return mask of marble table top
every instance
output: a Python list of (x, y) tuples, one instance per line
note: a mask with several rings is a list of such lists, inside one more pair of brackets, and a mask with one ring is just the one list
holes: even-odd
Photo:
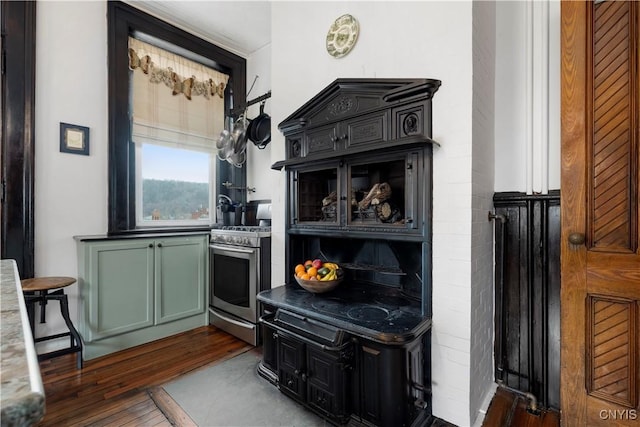
[(36, 423), (44, 417), (45, 401), (44, 390), (37, 358), (21, 288), (19, 274), (14, 260), (0, 260), (0, 267), (0, 383), (0, 401), (2, 426), (28, 426)]

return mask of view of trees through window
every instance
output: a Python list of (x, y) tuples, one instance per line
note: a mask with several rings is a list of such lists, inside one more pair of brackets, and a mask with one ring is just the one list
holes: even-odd
[(209, 220), (211, 187), (209, 179), (210, 175), (211, 153), (149, 144), (142, 144), (141, 156), (142, 204), (142, 221), (165, 220), (177, 221), (204, 220)]
[(206, 183), (188, 182), (184, 181), (168, 180), (143, 179), (143, 220), (195, 220), (209, 219), (209, 185)]

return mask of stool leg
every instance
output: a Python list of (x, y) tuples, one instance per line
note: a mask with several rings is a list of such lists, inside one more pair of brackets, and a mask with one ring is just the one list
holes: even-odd
[(73, 341), (75, 340), (76, 344), (79, 348), (77, 355), (77, 365), (78, 369), (81, 369), (83, 365), (82, 354), (82, 342), (78, 332), (77, 331), (71, 321), (68, 308), (68, 302), (67, 295), (63, 294), (60, 299), (61, 309), (62, 315), (67, 326), (71, 334), (71, 346), (74, 347)]
[(26, 295), (25, 293), (24, 297), (27, 310), (28, 318), (30, 323), (30, 327), (32, 334), (32, 336), (35, 340), (35, 304), (37, 300), (33, 295)]
[[(47, 296), (48, 292), (49, 291), (45, 290), (39, 292), (40, 296), (40, 304), (41, 308), (40, 315), (40, 323), (46, 323), (46, 312)], [(37, 291), (36, 294), (38, 293)]]

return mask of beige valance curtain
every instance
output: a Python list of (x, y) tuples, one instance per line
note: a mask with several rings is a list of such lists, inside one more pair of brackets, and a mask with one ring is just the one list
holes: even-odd
[(129, 38), (129, 65), (132, 70), (132, 138), (135, 143), (150, 143), (203, 151), (215, 152), (215, 141), (224, 127), (224, 90), (228, 82), (229, 76), (191, 60), (133, 38)]

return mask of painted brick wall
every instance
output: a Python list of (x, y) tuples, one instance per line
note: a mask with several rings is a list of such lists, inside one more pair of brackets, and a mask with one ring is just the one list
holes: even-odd
[(477, 419), (485, 396), (493, 390), (493, 319), (494, 297), (493, 274), (494, 270), (493, 243), (493, 222), (488, 222), (487, 213), (493, 210), (494, 169), (495, 77), (495, 61), (496, 45), (495, 41), (496, 7), (494, 2), (473, 2), (473, 56), (472, 171), (471, 263), (470, 360), (470, 395), (469, 408), (471, 425)]

